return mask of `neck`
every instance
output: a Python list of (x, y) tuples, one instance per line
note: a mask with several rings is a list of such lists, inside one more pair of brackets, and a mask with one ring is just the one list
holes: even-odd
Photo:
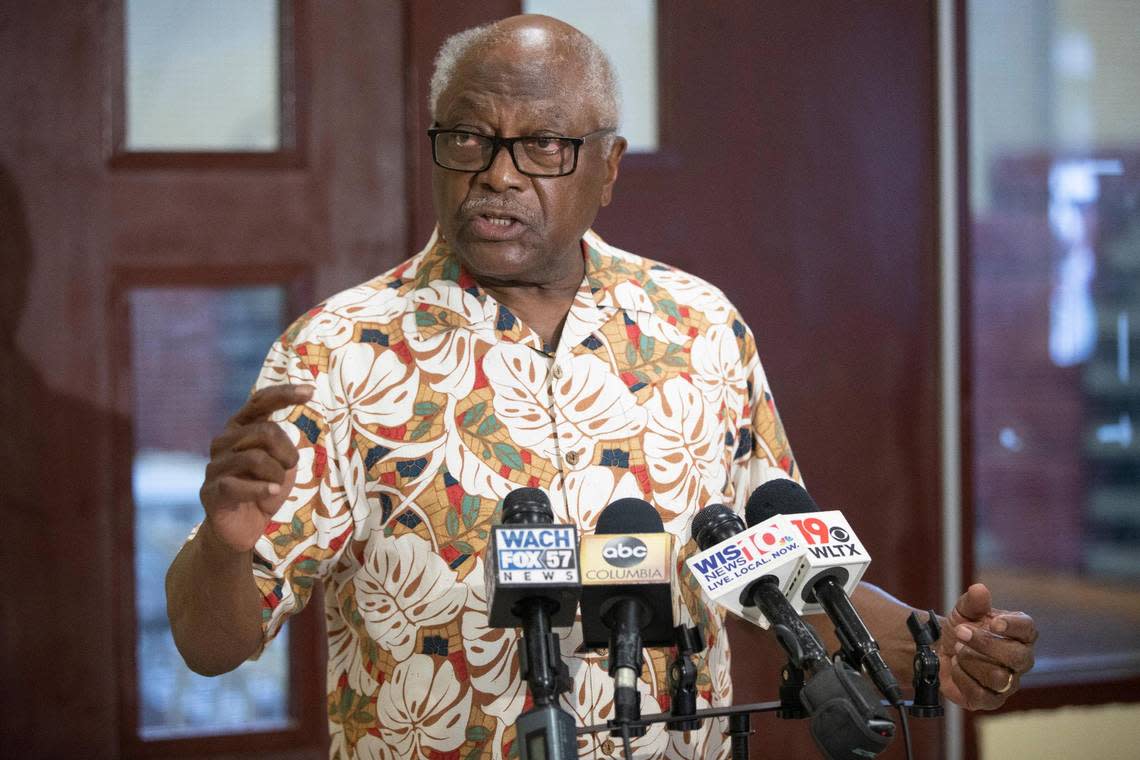
[(545, 346), (556, 347), (564, 323), (585, 274), (583, 263), (576, 276), (568, 276), (555, 282), (537, 284), (475, 278), (484, 290), (513, 313), (540, 336)]

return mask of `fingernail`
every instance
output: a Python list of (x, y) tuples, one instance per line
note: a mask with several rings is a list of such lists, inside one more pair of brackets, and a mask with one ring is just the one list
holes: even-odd
[(991, 627), (995, 633), (1002, 633), (1006, 630), (1008, 626), (1008, 622), (1003, 618), (999, 618), (994, 621)]
[(315, 389), (311, 386), (298, 386), (298, 395), (303, 397), (307, 399), (312, 397)]
[(970, 641), (973, 635), (973, 631), (970, 627), (963, 625), (959, 625), (955, 630), (956, 635), (961, 641), (966, 642)]
[(965, 645), (963, 643), (959, 642), (955, 644), (954, 650), (956, 654), (961, 652)]
[(271, 483), (267, 485), (267, 490), (270, 495), (277, 495), (281, 490), (281, 486), (275, 483)]

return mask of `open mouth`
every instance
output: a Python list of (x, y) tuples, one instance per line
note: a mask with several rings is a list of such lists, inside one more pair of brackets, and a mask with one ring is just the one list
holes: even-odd
[(526, 227), (514, 217), (491, 214), (482, 214), (471, 217), (470, 228), (476, 237), (487, 240), (500, 241), (513, 239), (522, 233)]

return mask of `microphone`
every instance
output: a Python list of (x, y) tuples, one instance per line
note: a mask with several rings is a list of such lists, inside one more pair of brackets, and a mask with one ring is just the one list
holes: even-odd
[(853, 667), (863, 670), (892, 705), (899, 706), (903, 697), (899, 684), (883, 658), (878, 645), (849, 599), (870, 562), (869, 555), (840, 511), (822, 511), (803, 487), (793, 481), (781, 478), (762, 484), (748, 499), (746, 514), (749, 524), (763, 523), (781, 514), (793, 527), (805, 545), (803, 571), (785, 592), (794, 608), (806, 614), (824, 611), (834, 624), (844, 657)]
[(577, 603), (581, 590), (577, 530), (574, 525), (554, 525), (550, 500), (541, 489), (521, 488), (511, 491), (504, 499), (501, 524), (491, 526), (485, 564), (489, 628), (522, 628), (523, 641), (520, 650), (520, 669), (536, 706), (518, 717), (516, 724), (521, 760), (568, 760), (576, 755), (575, 719), (556, 705), (557, 695), (570, 687), (568, 670), (560, 655), (558, 635), (552, 632), (551, 626), (570, 626), (575, 622)]
[(716, 602), (767, 628), (770, 624), (792, 665), (813, 675), (802, 688), (800, 699), (811, 719), (811, 734), (825, 757), (835, 760), (864, 760), (884, 750), (894, 736), (894, 724), (882, 710), (872, 689), (844, 662), (831, 663), (816, 631), (801, 618), (780, 588), (791, 588), (804, 564), (805, 549), (784, 518), (775, 514), (745, 530), (743, 522), (729, 507), (714, 503), (697, 513), (690, 530), (702, 552), (686, 561), (699, 583)]
[(782, 591), (793, 579), (802, 561), (803, 547), (779, 515), (746, 530), (743, 520), (724, 504), (712, 504), (699, 511), (692, 522), (691, 533), (702, 551), (687, 560), (688, 566), (706, 593), (718, 604), (765, 628), (770, 627), (795, 667), (813, 672), (831, 666), (826, 650), (817, 632), (801, 619)]
[(529, 609), (544, 609), (551, 625), (561, 627), (574, 625), (581, 590), (577, 528), (573, 525), (554, 525), (552, 508), (545, 492), (536, 488), (519, 488), (508, 493), (503, 503), (501, 524), (491, 526), (486, 555), (485, 578), (488, 597), (488, 625), (497, 628), (512, 628), (524, 625)]
[[(614, 725), (640, 720), (640, 694), (635, 687), (643, 666), (642, 646), (663, 647), (674, 644), (674, 631), (671, 586), (673, 564), (671, 535), (664, 532), (660, 516), (653, 507), (641, 499), (623, 498), (608, 505), (599, 516), (594, 534), (581, 539), (583, 649), (609, 647), (609, 674), (615, 678)], [(645, 733), (643, 727), (630, 730), (630, 735)]]

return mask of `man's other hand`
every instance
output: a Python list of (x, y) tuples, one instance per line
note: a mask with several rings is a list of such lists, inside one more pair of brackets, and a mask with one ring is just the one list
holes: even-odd
[(207, 516), (201, 530), (208, 530), (217, 541), (236, 552), (250, 551), (264, 531), (271, 517), (283, 504), (294, 484), (298, 452), (281, 427), (268, 419), (273, 412), (307, 402), (313, 395), (313, 387), (297, 385), (276, 385), (263, 388), (253, 394), (228, 422), (224, 431), (211, 442), (211, 456), (199, 495)]
[(960, 598), (944, 624), (943, 635), (939, 642), (942, 665), (940, 675), (942, 692), (946, 698), (969, 710), (998, 708), (1019, 689), (1021, 676), (1032, 668), (1034, 663), (1034, 646), (1038, 633), (1033, 619), (1026, 613), (993, 608), (990, 590), (981, 583), (970, 586)]

